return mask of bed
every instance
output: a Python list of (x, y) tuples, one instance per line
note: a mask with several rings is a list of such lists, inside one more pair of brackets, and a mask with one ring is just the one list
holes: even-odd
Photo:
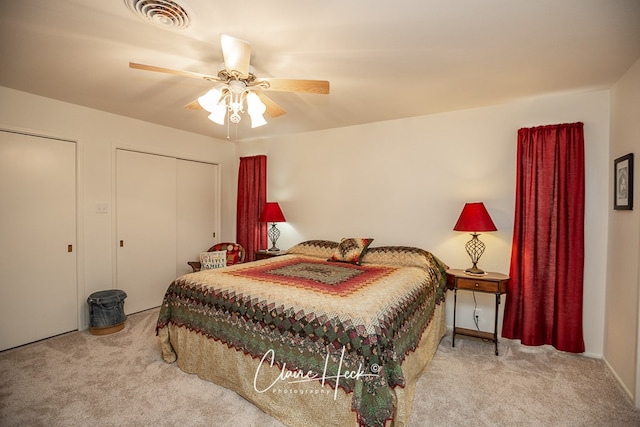
[(180, 369), (233, 390), (270, 415), (289, 426), (404, 426), (408, 424), (416, 381), (431, 359), (445, 333), (444, 300), (447, 267), (431, 253), (418, 248), (401, 246), (369, 247), (371, 239), (344, 239), (340, 242), (312, 240), (293, 246), (282, 256), (184, 275), (176, 279), (167, 289), (159, 315), (157, 328), (163, 359), (168, 363), (176, 362)]

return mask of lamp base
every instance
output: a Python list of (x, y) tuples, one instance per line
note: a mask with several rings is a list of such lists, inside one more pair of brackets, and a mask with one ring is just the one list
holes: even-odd
[(465, 273), (471, 275), (477, 275), (481, 276), (482, 275), (486, 275), (487, 273), (483, 270), (475, 266), (465, 269), (464, 271)]
[(276, 252), (281, 250), (275, 246), (280, 233), (276, 226), (276, 223), (272, 223), (271, 227), (268, 231), (268, 236), (271, 241), (272, 245), (273, 246), (267, 250), (270, 252)]
[(483, 270), (477, 267), (478, 262), (485, 249), (484, 243), (478, 239), (478, 233), (473, 232), (472, 234), (472, 239), (465, 244), (465, 248), (472, 262), (472, 267), (466, 269), (465, 273), (473, 275), (482, 275), (486, 274)]

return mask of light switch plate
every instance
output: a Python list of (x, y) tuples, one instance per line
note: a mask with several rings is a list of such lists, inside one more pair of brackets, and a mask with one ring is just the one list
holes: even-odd
[(108, 204), (106, 203), (96, 203), (96, 213), (104, 213), (102, 214), (108, 213)]

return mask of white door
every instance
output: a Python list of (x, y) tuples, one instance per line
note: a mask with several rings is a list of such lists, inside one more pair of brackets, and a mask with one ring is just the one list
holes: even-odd
[(116, 179), (117, 275), (117, 287), (128, 293), (124, 305), (126, 314), (133, 313), (155, 307), (160, 306), (167, 287), (176, 276), (176, 158), (122, 150), (116, 150)]
[(186, 262), (199, 260), (199, 253), (205, 251), (219, 240), (216, 232), (218, 224), (218, 166), (214, 164), (183, 160), (177, 160), (177, 258), (176, 271), (178, 276), (192, 272), (191, 267)]
[(78, 315), (78, 298), (76, 272), (76, 178), (75, 143), (22, 134), (0, 131), (0, 350), (13, 347), (77, 329)]

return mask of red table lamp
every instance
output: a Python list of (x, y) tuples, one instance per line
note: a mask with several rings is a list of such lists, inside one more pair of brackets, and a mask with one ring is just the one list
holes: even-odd
[(272, 247), (267, 250), (271, 251), (280, 251), (275, 245), (280, 233), (276, 226), (276, 222), (287, 222), (277, 202), (267, 202), (264, 207), (260, 219), (261, 222), (271, 222), (272, 224), (271, 228), (268, 231), (268, 236), (272, 243)]
[(455, 231), (464, 231), (471, 232), (472, 239), (466, 243), (465, 248), (472, 261), (473, 266), (464, 271), (471, 274), (485, 274), (485, 272), (476, 266), (485, 249), (485, 244), (478, 239), (478, 232), (498, 231), (483, 203), (481, 202), (475, 202), (473, 203), (466, 203), (454, 228)]

